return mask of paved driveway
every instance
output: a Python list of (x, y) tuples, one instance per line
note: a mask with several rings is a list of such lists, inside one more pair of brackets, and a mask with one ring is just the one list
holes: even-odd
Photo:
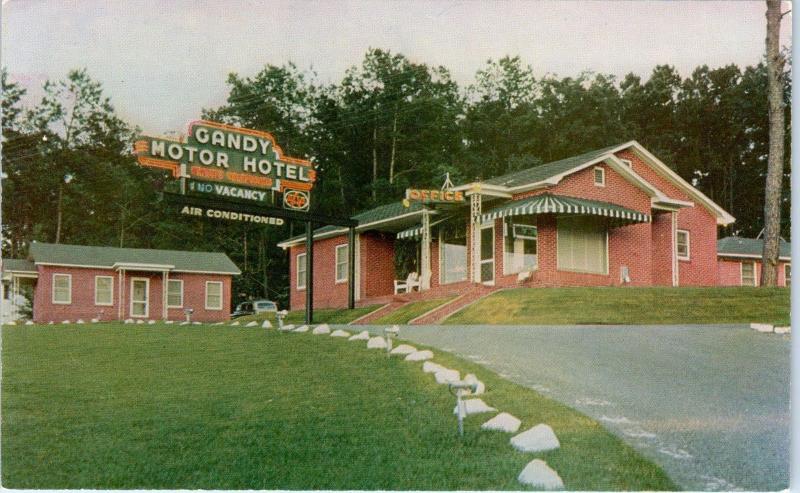
[(790, 339), (786, 336), (761, 334), (741, 326), (618, 326), (584, 327), (412, 326), (401, 329), (401, 338), (437, 347), (480, 363), (507, 378), (563, 402), (602, 422), (606, 427), (665, 468), (674, 481), (688, 490), (774, 490), (788, 488), (790, 419), (789, 403)]

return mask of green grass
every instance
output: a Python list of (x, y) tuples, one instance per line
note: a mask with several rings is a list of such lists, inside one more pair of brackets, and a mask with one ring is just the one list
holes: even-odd
[(749, 288), (727, 287), (723, 288), (544, 288), (540, 289), (522, 288), (500, 291), (469, 306), (446, 320), (446, 324), (672, 324), (739, 323), (760, 322), (789, 325), (790, 293), (787, 288)]
[(410, 321), (445, 303), (454, 299), (456, 297), (450, 297), (446, 298), (418, 301), (409, 303), (396, 310), (381, 317), (371, 322), (371, 324), (406, 324)]
[[(314, 323), (347, 324), (358, 318), (375, 310), (383, 305), (372, 305), (356, 308), (352, 310), (344, 309), (318, 309), (314, 310)], [(263, 313), (241, 317), (236, 319), (243, 324), (252, 321), (257, 321), (270, 320), (274, 325), (276, 322), (276, 316), (274, 312)], [(290, 311), (284, 320), (284, 323), (301, 324), (305, 322), (305, 310), (297, 310), (295, 311)]]
[(365, 350), (365, 343), (321, 336), (229, 327), (100, 324), (79, 326), (20, 326), (3, 328), (2, 445), (2, 483), (5, 488), (374, 489), (401, 490), (522, 489), (515, 478), (527, 462), (539, 456), (557, 470), (570, 490), (647, 490), (676, 488), (663, 472), (594, 421), (566, 407), (498, 377), (483, 368), (448, 355), (437, 354), (436, 361), (458, 369), (472, 371), (487, 383), (486, 402), (521, 418), (525, 428), (545, 421), (552, 426), (562, 442), (561, 449), (541, 454), (522, 454), (511, 449), (507, 434), (477, 430), (486, 414), (466, 418), (466, 440), (456, 438), (452, 396), (417, 364), (386, 357), (384, 352)]

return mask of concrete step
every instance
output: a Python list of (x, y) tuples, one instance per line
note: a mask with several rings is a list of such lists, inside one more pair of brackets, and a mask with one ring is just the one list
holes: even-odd
[(479, 286), (471, 289), (453, 300), (430, 311), (410, 321), (409, 324), (414, 325), (427, 325), (439, 323), (451, 315), (476, 301), (497, 291), (499, 288)]

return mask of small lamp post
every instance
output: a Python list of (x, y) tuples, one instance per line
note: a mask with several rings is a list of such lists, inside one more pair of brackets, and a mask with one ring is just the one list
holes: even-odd
[(448, 389), (452, 395), (456, 396), (456, 403), (458, 426), (458, 434), (462, 439), (464, 435), (463, 426), (463, 420), (466, 415), (466, 408), (463, 400), (463, 396), (476, 392), (477, 388), (477, 382), (471, 382), (469, 383), (462, 380), (448, 383)]
[(384, 335), (386, 342), (386, 347), (387, 357), (390, 357), (390, 352), (392, 348), (392, 339), (398, 337), (399, 333), (399, 327), (396, 325), (384, 329)]
[(283, 322), (284, 318), (288, 315), (288, 311), (286, 310), (282, 310), (276, 312), (277, 327), (280, 333), (283, 329)]
[(193, 313), (193, 308), (185, 308), (184, 311), (186, 319), (186, 322), (191, 322), (191, 317)]

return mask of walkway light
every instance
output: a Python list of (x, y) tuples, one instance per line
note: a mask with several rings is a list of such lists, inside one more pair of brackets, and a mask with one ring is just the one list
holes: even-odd
[(392, 349), (392, 339), (399, 337), (399, 326), (395, 325), (384, 329), (384, 335), (386, 342), (386, 347), (387, 357), (389, 357)]
[(458, 430), (459, 436), (463, 438), (464, 433), (463, 430), (463, 420), (466, 415), (466, 408), (463, 400), (463, 396), (476, 392), (477, 388), (477, 382), (466, 382), (462, 380), (448, 383), (448, 388), (451, 394), (456, 396), (457, 400), (457, 408)]
[(186, 319), (186, 322), (191, 322), (191, 317), (193, 313), (193, 309), (191, 308), (185, 308), (184, 311)]
[(277, 327), (278, 329), (281, 333), (283, 329), (283, 322), (284, 318), (288, 315), (288, 311), (286, 310), (282, 310), (277, 312), (276, 311)]

